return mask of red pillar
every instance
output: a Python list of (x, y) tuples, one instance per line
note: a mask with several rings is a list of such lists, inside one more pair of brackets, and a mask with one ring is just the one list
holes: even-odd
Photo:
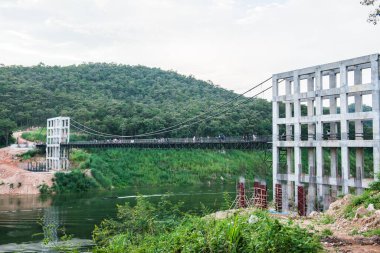
[(245, 186), (244, 182), (240, 181), (239, 180), (238, 189), (239, 197), (238, 195), (239, 203), (239, 208), (243, 208), (247, 207), (247, 205), (245, 195)]
[(301, 216), (306, 216), (306, 195), (305, 190), (303, 186), (298, 186), (298, 190), (297, 188), (298, 194), (298, 214)]
[(281, 212), (282, 210), (282, 185), (280, 184), (276, 184), (275, 187), (275, 205), (276, 211)]

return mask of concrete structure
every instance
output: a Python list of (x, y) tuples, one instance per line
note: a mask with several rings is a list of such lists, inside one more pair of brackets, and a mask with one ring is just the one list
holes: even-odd
[[(355, 191), (359, 193), (373, 180), (375, 175), (380, 171), (380, 93), (379, 80), (379, 54), (374, 54), (357, 58), (277, 74), (273, 75), (273, 193), (281, 185), (283, 199), (282, 204), (283, 210), (287, 210), (292, 202), (296, 206), (302, 205), (298, 200), (298, 189), (305, 190), (307, 214), (316, 209), (326, 209), (333, 198), (340, 192), (344, 194)], [(373, 172), (364, 174), (364, 149), (368, 157), (367, 162), (373, 162)], [(350, 160), (350, 152), (355, 161)], [(364, 103), (372, 108), (365, 107)]]
[(66, 117), (58, 117), (54, 118), (47, 119), (47, 129), (46, 152), (46, 168), (49, 170), (53, 169), (54, 170), (65, 170), (69, 168), (69, 164), (68, 155), (69, 155), (68, 148), (60, 146), (61, 144), (65, 144), (69, 143), (70, 131), (70, 118)]

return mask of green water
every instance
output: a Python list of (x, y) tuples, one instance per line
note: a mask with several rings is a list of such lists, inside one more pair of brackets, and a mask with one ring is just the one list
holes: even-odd
[(123, 204), (127, 201), (133, 205), (136, 200), (136, 195), (141, 194), (153, 202), (158, 201), (162, 195), (170, 192), (169, 197), (171, 201), (176, 202), (180, 201), (184, 202), (184, 209), (187, 211), (199, 212), (201, 208), (201, 203), (211, 210), (218, 210), (223, 204), (223, 192), (230, 192), (233, 197), (235, 193), (235, 184), (227, 185), (178, 186), (158, 187), (142, 187), (103, 192), (94, 192), (83, 194), (75, 194), (55, 196), (43, 199), (38, 196), (0, 196), (0, 252), (12, 252), (16, 251), (33, 252), (52, 252), (40, 245), (44, 235), (35, 235), (42, 232), (41, 225), (38, 224), (43, 217), (49, 224), (54, 224), (60, 228), (64, 227), (67, 234), (73, 235), (75, 240), (79, 241), (85, 244), (90, 244), (91, 233), (95, 225), (100, 223), (103, 219), (116, 217), (116, 204)]

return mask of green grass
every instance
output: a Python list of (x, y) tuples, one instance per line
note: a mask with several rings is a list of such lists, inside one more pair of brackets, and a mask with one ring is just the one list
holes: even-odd
[(250, 179), (257, 177), (271, 179), (270, 161), (263, 162), (264, 151), (246, 151), (230, 150), (223, 152), (216, 150), (169, 150), (125, 149), (121, 150), (117, 149), (111, 149), (109, 150), (97, 150), (90, 153), (79, 151), (73, 152), (71, 158), (78, 168), (91, 168), (92, 174), (98, 183), (105, 188), (114, 187), (121, 187), (137, 185), (192, 185), (206, 183), (217, 183), (234, 182), (240, 175)]
[(37, 155), (42, 155), (43, 153), (43, 151), (39, 149), (31, 149), (33, 150), (28, 150), (28, 151), (22, 154), (17, 155), (19, 158), (20, 156), (22, 160), (26, 160), (34, 157)]
[(363, 235), (367, 237), (376, 236), (380, 236), (380, 228), (378, 228), (376, 229), (370, 230), (366, 232), (362, 233)]
[(278, 253), (293, 252), (321, 252), (321, 246), (318, 235), (310, 233), (306, 230), (289, 222), (284, 223), (275, 218), (271, 217), (265, 211), (256, 211), (249, 214), (237, 214), (224, 220), (219, 220), (181, 213), (177, 205), (173, 205), (167, 201), (161, 201), (157, 206), (149, 203), (146, 199), (139, 197), (135, 207), (131, 207), (127, 204), (118, 207), (117, 220), (104, 220), (99, 227), (96, 227), (93, 233), (93, 238), (96, 244), (94, 252), (230, 252), (254, 252), (261, 253), (274, 252)]

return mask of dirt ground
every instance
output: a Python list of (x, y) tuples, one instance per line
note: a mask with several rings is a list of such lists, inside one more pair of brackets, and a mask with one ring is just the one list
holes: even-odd
[[(307, 217), (301, 217), (297, 215), (270, 214), (273, 216), (281, 220), (286, 223), (290, 220), (311, 232), (320, 234), (322, 231), (327, 230), (331, 231), (332, 235), (324, 237), (321, 241), (325, 251), (331, 253), (375, 253), (380, 252), (380, 236), (365, 237), (356, 233), (370, 230), (380, 228), (380, 210), (373, 211), (362, 217), (351, 219), (345, 219), (343, 213), (344, 209), (350, 201), (352, 197), (350, 194), (342, 198), (331, 204), (329, 210), (323, 213), (315, 213)], [(224, 211), (220, 211), (208, 216), (217, 219), (223, 219), (231, 216), (235, 213), (252, 213), (255, 209), (246, 208), (248, 209), (235, 209)], [(330, 219), (330, 222), (326, 222), (327, 215)]]
[(45, 183), (50, 186), (52, 185), (53, 172), (31, 172), (27, 171), (22, 167), (26, 167), (24, 163), (20, 162), (20, 158), (16, 156), (27, 152), (31, 148), (21, 147), (18, 146), (26, 146), (25, 144), (31, 147), (35, 144), (25, 140), (21, 138), (21, 132), (16, 132), (13, 136), (17, 139), (20, 145), (14, 145), (0, 149), (0, 194), (14, 195), (25, 194), (39, 194), (38, 186)]

